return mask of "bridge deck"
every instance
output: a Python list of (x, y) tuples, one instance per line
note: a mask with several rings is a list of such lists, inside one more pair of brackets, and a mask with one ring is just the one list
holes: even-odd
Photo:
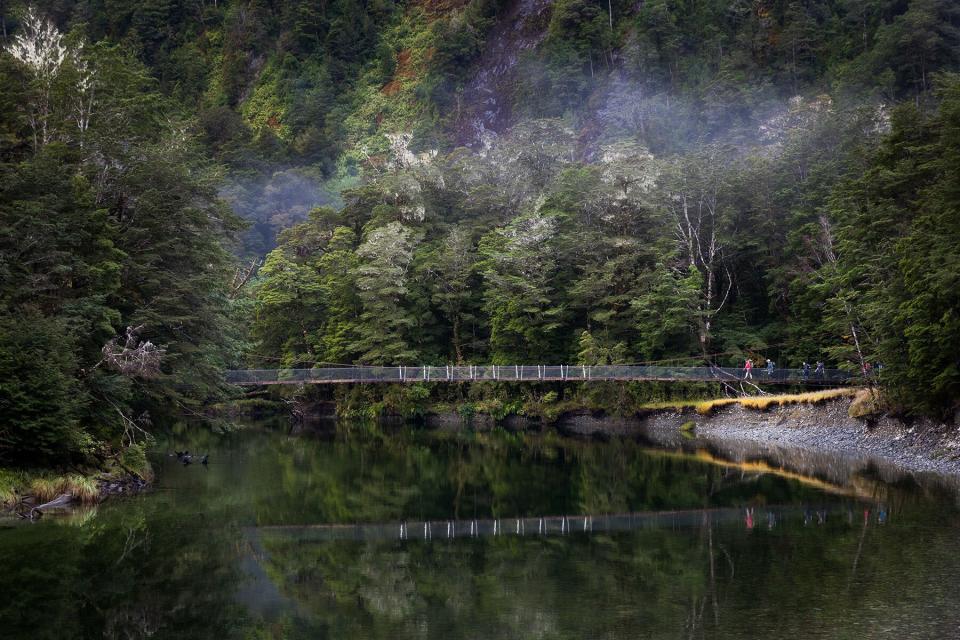
[[(449, 366), (397, 366), (393, 367), (373, 366), (336, 367), (302, 369), (275, 369), (231, 370), (226, 372), (228, 382), (239, 385), (396, 383), (500, 381), (510, 382), (605, 381), (720, 382), (736, 383), (744, 381), (745, 373), (741, 368), (699, 367), (672, 367), (633, 365), (605, 365), (589, 366), (567, 365), (487, 365)], [(836, 385), (850, 383), (854, 377), (848, 372), (831, 368), (818, 374), (812, 371), (807, 375), (800, 369), (776, 369), (771, 372), (761, 369), (754, 369), (746, 381), (756, 384), (781, 384)]]

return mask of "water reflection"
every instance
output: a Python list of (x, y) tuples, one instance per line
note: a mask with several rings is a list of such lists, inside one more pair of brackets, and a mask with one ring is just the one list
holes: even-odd
[(906, 482), (891, 485), (857, 471), (851, 479), (822, 475), (816, 480), (670, 451), (653, 451), (640, 442), (581, 443), (549, 435), (476, 434), (461, 436), (404, 429), (388, 432), (362, 425), (336, 433), (290, 433), (259, 422), (221, 436), (180, 425), (161, 448), (210, 452), (210, 466), (184, 466), (168, 456), (156, 459), (158, 487), (150, 496), (108, 503), (65, 519), (0, 529), (0, 636), (7, 638), (521, 638), (718, 638), (951, 637), (960, 622), (955, 580), (960, 573), (960, 519), (952, 495)]
[(645, 429), (640, 438), (649, 445), (686, 456), (693, 456), (710, 463), (754, 473), (771, 473), (803, 482), (827, 491), (880, 500), (889, 492), (915, 497), (919, 492), (941, 499), (949, 495), (960, 500), (960, 477), (943, 475), (930, 472), (907, 472), (888, 462), (884, 462), (867, 455), (841, 455), (762, 442), (733, 438), (723, 439), (706, 436), (683, 434), (672, 428), (660, 428), (654, 425)]
[[(743, 521), (745, 530), (750, 531), (761, 520), (766, 521), (768, 529), (801, 516), (804, 525), (809, 525), (815, 516), (817, 525), (824, 525), (828, 513), (846, 515), (848, 521), (852, 522), (854, 507), (796, 507), (766, 506), (755, 517), (756, 507), (749, 506), (742, 508), (723, 508), (659, 511), (617, 514), (592, 514), (528, 517), (430, 521), (401, 521), (381, 523), (349, 524), (271, 525), (247, 528), (246, 533), (251, 540), (258, 540), (263, 535), (284, 535), (300, 541), (327, 541), (342, 540), (355, 541), (388, 540), (429, 542), (467, 538), (510, 536), (522, 537), (623, 532), (654, 528), (675, 529)], [(876, 519), (877, 525), (886, 523), (886, 509), (881, 504)], [(869, 521), (870, 509), (864, 508), (864, 521)]]
[(856, 512), (851, 525), (845, 514), (828, 513), (821, 523), (813, 509), (808, 527), (789, 517), (769, 529), (755, 524), (748, 532), (739, 511), (737, 521), (676, 528), (664, 527), (612, 533), (576, 534), (561, 537), (505, 536), (452, 540), (375, 542), (313, 540), (276, 531), (262, 533), (263, 559), (290, 605), (285, 614), (271, 620), (289, 637), (343, 636), (348, 637), (475, 637), (482, 632), (493, 637), (732, 637), (874, 637), (884, 631), (894, 637), (949, 637), (957, 620), (952, 582), (957, 570), (955, 531), (930, 530), (925, 544), (918, 543), (913, 526), (877, 525), (876, 520)]

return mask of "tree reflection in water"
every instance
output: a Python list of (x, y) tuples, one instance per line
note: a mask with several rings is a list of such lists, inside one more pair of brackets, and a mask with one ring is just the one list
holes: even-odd
[[(363, 425), (336, 434), (291, 436), (261, 423), (221, 436), (177, 425), (164, 448), (211, 452), (210, 468), (184, 467), (168, 457), (157, 458), (158, 487), (151, 495), (103, 504), (95, 513), (0, 530), (0, 636), (7, 638), (324, 638), (608, 637), (613, 638), (868, 637), (889, 631), (895, 637), (947, 637), (957, 628), (960, 599), (951, 588), (960, 569), (957, 511), (953, 499), (910, 484), (895, 487), (872, 478), (831, 486), (644, 448), (635, 442), (587, 443), (547, 435), (473, 434), (460, 436), (403, 429), (389, 433)], [(750, 529), (741, 516), (720, 522), (704, 518), (687, 526), (543, 536), (490, 535), (461, 539), (333, 541), (295, 535), (274, 526), (488, 518), (714, 508), (755, 509)], [(769, 520), (765, 504), (794, 508)]]

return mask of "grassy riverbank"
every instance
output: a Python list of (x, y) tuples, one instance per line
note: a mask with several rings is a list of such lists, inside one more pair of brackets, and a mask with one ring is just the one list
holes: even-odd
[[(806, 391), (801, 388), (785, 389), (786, 393), (738, 398), (724, 397), (723, 390), (716, 385), (696, 384), (670, 386), (654, 383), (599, 382), (590, 384), (466, 384), (445, 387), (422, 385), (362, 385), (334, 390), (303, 388), (298, 395), (274, 391), (270, 398), (274, 409), (306, 417), (338, 417), (342, 419), (376, 420), (382, 418), (428, 421), (438, 417), (448, 421), (459, 419), (464, 422), (498, 423), (510, 419), (519, 418), (546, 425), (553, 424), (571, 414), (582, 413), (625, 419), (661, 412), (695, 412), (705, 416), (725, 406), (738, 405), (746, 409), (761, 411), (785, 405), (814, 405), (840, 399), (851, 399), (851, 417), (864, 417), (882, 412), (880, 397), (855, 388), (841, 388)], [(261, 395), (256, 401), (267, 402)]]
[(153, 480), (153, 472), (146, 456), (146, 449), (142, 444), (126, 448), (122, 455), (106, 460), (100, 467), (80, 467), (67, 470), (38, 468), (24, 469), (0, 468), (0, 509), (13, 510), (38, 506), (66, 495), (71, 503), (93, 504), (113, 493), (123, 493), (127, 488), (135, 485), (139, 488)]
[(720, 398), (697, 401), (685, 401), (673, 403), (667, 402), (649, 403), (645, 408), (654, 410), (663, 409), (681, 409), (694, 408), (698, 414), (708, 415), (718, 408), (733, 405), (738, 405), (747, 409), (752, 409), (762, 411), (770, 408), (794, 404), (814, 405), (844, 397), (855, 397), (859, 390), (852, 388), (837, 388), (803, 393), (782, 394), (735, 398)]
[(94, 475), (78, 473), (65, 474), (61, 475), (50, 471), (32, 471), (0, 469), (0, 505), (10, 509), (30, 497), (37, 504), (46, 503), (64, 494), (70, 495), (73, 501), (87, 504), (96, 502), (99, 497), (98, 474)]

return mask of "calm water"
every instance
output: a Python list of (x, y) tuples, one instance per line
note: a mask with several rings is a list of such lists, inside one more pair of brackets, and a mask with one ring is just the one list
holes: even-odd
[(211, 453), (211, 465), (182, 467), (175, 459), (157, 455), (155, 492), (27, 526), (0, 520), (0, 638), (484, 638), (960, 638), (960, 516), (953, 495), (904, 483), (894, 487), (861, 475), (840, 488), (705, 462), (692, 456), (650, 450), (634, 442), (591, 443), (500, 433), (461, 436), (357, 426), (337, 434), (290, 433), (284, 428), (257, 422), (225, 436), (181, 427), (158, 447)]

